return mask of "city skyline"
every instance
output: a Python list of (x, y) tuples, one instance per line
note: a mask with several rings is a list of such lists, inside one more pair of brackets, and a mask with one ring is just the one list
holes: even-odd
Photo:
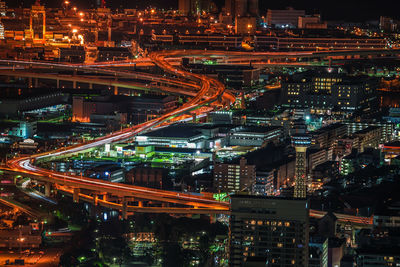
[[(258, 267), (400, 266), (400, 194), (400, 20), (384, 11), (388, 9), (378, 2), (379, 9), (370, 9), (375, 22), (358, 21), (372, 6), (359, 6), (357, 19), (354, 10), (355, 2), (334, 4), (342, 11), (340, 17), (332, 7), (330, 20), (319, 2), (300, 3), (288, 2), (272, 3), (256, 0), (231, 0), (214, 5), (211, 0), (180, 0), (174, 8), (166, 10), (134, 2), (141, 8), (114, 8), (122, 2), (97, 0), (95, 8), (85, 8), (82, 1), (64, 0), (52, 7), (41, 0), (16, 9), (0, 1), (0, 265), (127, 267)], [(341, 20), (348, 15), (352, 21)]]
[[(325, 19), (332, 20), (338, 19), (348, 21), (361, 21), (359, 22), (378, 20), (380, 16), (391, 16), (400, 18), (396, 10), (396, 9), (400, 7), (398, 2), (395, 0), (388, 0), (381, 4), (380, 2), (372, 1), (361, 1), (357, 0), (347, 1), (342, 0), (333, 2), (322, 2), (317, 0), (309, 1), (299, 1), (287, 0), (285, 1), (274, 2), (260, 1), (259, 4), (261, 13), (266, 13), (267, 9), (284, 9), (288, 7), (292, 7), (298, 9), (306, 9), (309, 14), (317, 13), (321, 14)], [(165, 1), (157, 0), (149, 3), (149, 1), (140, 0), (135, 3), (125, 0), (109, 0), (106, 5), (115, 8), (136, 8), (143, 9), (152, 6), (160, 8), (171, 8), (173, 9), (178, 7), (178, 1), (165, 3)], [(28, 7), (33, 4), (36, 0), (20, 0), (14, 1), (6, 0), (7, 4), (13, 7), (18, 7), (22, 3), (24, 7)], [(76, 5), (82, 8), (92, 8), (96, 6), (98, 1), (94, 0), (90, 1), (82, 1), (76, 0)], [(51, 7), (56, 7), (64, 1), (52, 1), (42, 0), (42, 3)], [(215, 3), (221, 9), (224, 5), (226, 0), (216, 0)]]

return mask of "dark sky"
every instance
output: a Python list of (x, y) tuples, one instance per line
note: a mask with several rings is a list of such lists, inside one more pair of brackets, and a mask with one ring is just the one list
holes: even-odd
[[(325, 20), (333, 20), (337, 19), (351, 21), (378, 20), (380, 15), (390, 16), (400, 18), (400, 0), (317, 0), (259, 0), (261, 14), (264, 14), (268, 8), (274, 9), (279, 8), (283, 8), (290, 6), (299, 9), (305, 9), (309, 13), (320, 13)], [(150, 5), (161, 8), (176, 8), (179, 0), (106, 0), (108, 5), (117, 8), (121, 6), (131, 8), (144, 8)], [(5, 0), (8, 6), (13, 7), (21, 5), (28, 6), (32, 4), (36, 0)], [(96, 0), (70, 0), (71, 3), (79, 7), (90, 7), (95, 5)], [(42, 0), (40, 1), (50, 7), (55, 7), (60, 6), (63, 0)], [(220, 7), (224, 4), (224, 0), (213, 0)]]

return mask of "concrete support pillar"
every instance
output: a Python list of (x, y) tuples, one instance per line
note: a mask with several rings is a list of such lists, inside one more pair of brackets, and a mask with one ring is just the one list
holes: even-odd
[(74, 79), (73, 84), (73, 89), (76, 89), (77, 85), (77, 83)]
[(51, 193), (51, 183), (45, 183), (45, 195), (46, 197), (50, 197)]
[(122, 201), (122, 218), (125, 220), (127, 220), (128, 216), (128, 211), (127, 206), (128, 202), (126, 198), (123, 198)]
[(79, 197), (80, 189), (78, 188), (74, 188), (73, 191), (73, 202), (78, 203), (79, 203)]
[(98, 216), (99, 210), (99, 206), (98, 206), (94, 204), (95, 205), (92, 205), (90, 209), (90, 213), (93, 218), (97, 218)]
[(89, 83), (89, 89), (93, 89), (93, 84), (91, 83)]
[(138, 207), (142, 208), (143, 206), (143, 201), (138, 201)]
[(39, 79), (37, 78), (35, 78), (35, 88), (39, 87)]
[(29, 77), (28, 80), (28, 87), (31, 88), (33, 87), (33, 84), (32, 77)]
[(60, 87), (60, 80), (58, 78), (56, 82), (57, 82), (57, 89), (61, 88)]
[(98, 196), (96, 193), (93, 197), (93, 202), (94, 206), (97, 206), (98, 204)]

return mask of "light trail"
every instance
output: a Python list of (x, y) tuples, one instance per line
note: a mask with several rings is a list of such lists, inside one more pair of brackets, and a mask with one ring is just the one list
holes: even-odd
[[(60, 185), (109, 193), (119, 197), (134, 197), (140, 199), (186, 205), (190, 208), (146, 207), (129, 206), (131, 210), (147, 212), (194, 213), (227, 213), (230, 209), (230, 203), (216, 201), (205, 197), (184, 193), (179, 193), (163, 190), (114, 183), (56, 172), (34, 166), (33, 161), (77, 153), (106, 144), (129, 139), (136, 135), (160, 126), (165, 126), (171, 124), (170, 119), (179, 116), (203, 106), (212, 104), (219, 100), (226, 104), (234, 103), (235, 99), (233, 95), (225, 91), (225, 87), (220, 81), (203, 75), (187, 72), (169, 63), (170, 58), (186, 56), (190, 57), (201, 56), (224, 55), (231, 57), (247, 57), (247, 61), (255, 57), (287, 58), (319, 57), (348, 55), (355, 54), (364, 54), (369, 51), (302, 52), (278, 52), (254, 53), (215, 51), (199, 51), (176, 51), (158, 52), (150, 54), (151, 62), (162, 68), (163, 70), (191, 82), (184, 82), (177, 79), (171, 79), (150, 75), (104, 69), (82, 65), (65, 65), (53, 63), (0, 60), (0, 63), (45, 66), (43, 67), (65, 68), (71, 70), (78, 70), (135, 79), (145, 79), (194, 88), (199, 93), (181, 107), (156, 119), (111, 134), (86, 143), (39, 154), (29, 157), (24, 157), (10, 160), (6, 163), (11, 170), (35, 176), (39, 180), (43, 180), (54, 183), (63, 191), (69, 191), (65, 187), (61, 189)], [(335, 213), (340, 222), (348, 222), (368, 226), (372, 224), (372, 218), (355, 216)], [(121, 204), (101, 200), (97, 200), (102, 204), (109, 207), (121, 209)], [(325, 212), (310, 209), (310, 216), (320, 218), (324, 216)], [(389, 51), (385, 50), (381, 53), (398, 53), (400, 50)], [(84, 198), (90, 199), (90, 195), (80, 194)], [(187, 121), (187, 117), (173, 122)]]

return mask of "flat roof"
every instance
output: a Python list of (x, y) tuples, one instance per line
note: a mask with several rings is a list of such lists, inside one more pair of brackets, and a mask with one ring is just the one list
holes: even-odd
[(179, 125), (173, 125), (163, 128), (152, 131), (139, 136), (156, 137), (178, 138), (188, 138), (196, 136), (202, 134), (199, 130), (198, 126), (189, 125), (183, 124)]

